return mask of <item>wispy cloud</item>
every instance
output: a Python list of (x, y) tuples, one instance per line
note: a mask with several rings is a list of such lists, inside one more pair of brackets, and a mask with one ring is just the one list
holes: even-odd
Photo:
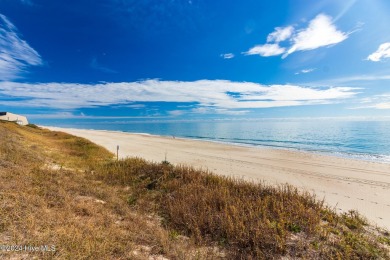
[(386, 94), (376, 95), (371, 97), (367, 97), (360, 100), (361, 105), (355, 106), (357, 107), (353, 107), (350, 109), (365, 109), (369, 108), (376, 109), (390, 109), (390, 93), (384, 93)]
[(281, 47), (277, 44), (265, 44), (263, 45), (257, 45), (253, 47), (246, 52), (245, 52), (242, 54), (249, 55), (259, 55), (264, 57), (275, 56), (282, 54), (285, 52), (285, 48)]
[(25, 41), (21, 39), (19, 35), (16, 27), (8, 20), (6, 16), (0, 14), (0, 50), (1, 48), (0, 57), (0, 80), (11, 80), (19, 77), (26, 72), (26, 68), (29, 66), (35, 66), (42, 65), (42, 61), (40, 55)]
[(235, 57), (236, 56), (232, 53), (228, 53), (224, 54), (221, 54), (220, 56), (225, 59), (231, 59)]
[[(335, 25), (334, 25), (330, 16), (323, 14), (319, 14), (309, 22), (308, 28), (295, 29), (293, 26), (281, 27), (276, 27), (274, 32), (270, 33), (267, 38), (267, 43), (262, 45), (256, 45), (243, 54), (247, 55), (258, 55), (266, 57), (269, 56), (274, 56), (283, 54), (281, 58), (285, 58), (289, 55), (295, 52), (313, 50), (322, 47), (334, 45), (343, 41), (348, 38), (348, 34), (338, 30)], [(286, 47), (280, 46), (280, 43), (285, 42), (287, 40)]]
[(167, 113), (170, 115), (175, 116), (179, 116), (185, 114), (186, 111), (184, 110), (172, 110)]
[(352, 75), (343, 77), (333, 78), (327, 78), (325, 79), (312, 82), (308, 82), (305, 84), (312, 86), (316, 86), (323, 85), (321, 86), (346, 85), (356, 85), (356, 83), (367, 82), (382, 81), (386, 81), (390, 80), (390, 76), (389, 74), (381, 73), (375, 73), (371, 74), (366, 74)]
[(378, 62), (385, 58), (390, 58), (390, 42), (386, 42), (386, 43), (381, 44), (377, 50), (373, 53), (368, 56), (367, 59), (368, 60), (375, 62)]
[(147, 81), (133, 82), (89, 84), (55, 83), (41, 83), (37, 84), (6, 82), (0, 82), (0, 95), (14, 98), (14, 100), (0, 100), (0, 105), (15, 106), (52, 108), (57, 109), (70, 109), (98, 107), (98, 106), (127, 105), (137, 102), (167, 102), (192, 103), (197, 104), (192, 108), (192, 112), (210, 111), (214, 113), (244, 113), (242, 109), (264, 108), (318, 104), (326, 104), (338, 102), (343, 99), (350, 98), (358, 93), (356, 89), (347, 87), (312, 88), (303, 86), (287, 85), (264, 85), (248, 82), (235, 82), (224, 80), (202, 80), (190, 82), (174, 81), (146, 80)]
[(298, 72), (295, 73), (295, 75), (304, 74), (310, 73), (316, 70), (316, 68), (311, 68), (309, 69), (303, 69)]
[(276, 27), (274, 32), (270, 33), (267, 38), (267, 42), (276, 42), (276, 43), (287, 40), (288, 39), (291, 37), (294, 31), (294, 27), (292, 26), (289, 26), (285, 27)]
[(194, 108), (188, 111), (189, 113), (198, 114), (215, 114), (232, 115), (236, 115), (236, 116), (240, 115), (244, 115), (250, 112), (250, 110), (233, 110), (224, 108), (206, 107), (196, 107), (198, 108)]
[(341, 9), (341, 10), (335, 18), (334, 21), (338, 21), (340, 19), (354, 6), (357, 1), (358, 0), (344, 0), (343, 3), (344, 8)]
[(273, 56), (277, 56), (282, 54), (287, 50), (283, 47), (279, 46), (279, 42), (284, 41), (290, 38), (294, 31), (294, 29), (291, 25), (287, 27), (276, 27), (274, 32), (270, 33), (267, 38), (267, 43), (262, 45), (257, 45), (253, 47), (246, 52), (243, 52), (244, 55), (259, 55), (265, 57)]

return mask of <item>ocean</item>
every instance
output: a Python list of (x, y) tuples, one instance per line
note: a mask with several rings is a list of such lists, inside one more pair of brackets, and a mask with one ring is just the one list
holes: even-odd
[(360, 120), (322, 119), (278, 119), (244, 120), (176, 121), (135, 121), (112, 119), (97, 120), (85, 119), (68, 121), (64, 120), (56, 122), (42, 122), (43, 125), (89, 129), (122, 131), (133, 133), (144, 133), (165, 136), (171, 136), (227, 143), (238, 145), (284, 149), (288, 149), (334, 155), (342, 157), (390, 163), (390, 120)]

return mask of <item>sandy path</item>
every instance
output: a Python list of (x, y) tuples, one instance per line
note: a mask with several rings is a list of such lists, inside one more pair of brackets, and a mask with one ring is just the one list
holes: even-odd
[(121, 146), (119, 152), (120, 157), (136, 156), (158, 162), (163, 161), (166, 155), (169, 162), (176, 164), (185, 164), (204, 169), (208, 169), (218, 174), (245, 178), (245, 179), (270, 183), (289, 183), (298, 187), (315, 193), (320, 199), (324, 198), (329, 205), (336, 207), (338, 211), (346, 211), (350, 209), (356, 209), (364, 215), (372, 222), (390, 229), (390, 164), (386, 164), (355, 160), (315, 154), (275, 149), (270, 149), (243, 147), (202, 141), (118, 132), (47, 127), (52, 130), (58, 130), (89, 139), (115, 153), (117, 145)]

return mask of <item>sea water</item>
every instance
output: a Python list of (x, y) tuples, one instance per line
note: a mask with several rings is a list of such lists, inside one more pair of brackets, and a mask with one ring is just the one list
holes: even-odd
[(345, 157), (350, 157), (358, 159), (378, 161), (390, 163), (390, 120), (353, 120), (331, 119), (282, 119), (240, 120), (219, 120), (177, 121), (147, 121), (111, 120), (86, 120), (78, 120), (55, 122), (56, 126), (90, 129), (111, 130), (135, 133), (145, 133), (164, 136), (170, 136), (221, 142), (239, 145), (297, 150), (329, 154)]

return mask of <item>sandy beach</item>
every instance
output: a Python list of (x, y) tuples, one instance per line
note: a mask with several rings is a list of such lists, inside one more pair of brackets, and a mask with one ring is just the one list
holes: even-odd
[(336, 208), (339, 212), (355, 209), (367, 217), (371, 223), (390, 229), (390, 164), (362, 161), (289, 150), (246, 147), (203, 141), (177, 138), (109, 131), (72, 129), (68, 128), (44, 127), (51, 130), (62, 131), (77, 136), (83, 137), (106, 148), (115, 154), (119, 144), (119, 157), (139, 157), (159, 163), (165, 159), (174, 164), (184, 164), (203, 169), (207, 169), (217, 174), (243, 178), (253, 181), (263, 181), (270, 184), (288, 183), (307, 191), (315, 193), (319, 199), (324, 199), (327, 204)]

